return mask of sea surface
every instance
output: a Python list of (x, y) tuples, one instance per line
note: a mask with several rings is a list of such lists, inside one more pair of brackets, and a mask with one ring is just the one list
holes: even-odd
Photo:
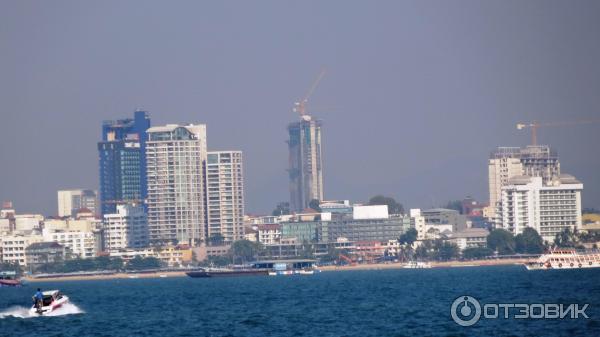
[[(183, 278), (127, 279), (34, 283), (18, 288), (0, 288), (0, 336), (303, 336), (435, 336), (439, 335), (508, 336), (600, 336), (600, 269), (528, 271), (519, 266), (499, 266), (495, 267), (475, 267), (326, 272), (308, 276), (262, 276), (202, 279)], [(586, 311), (589, 319), (481, 319), (471, 327), (463, 327), (453, 321), (450, 311), (454, 299), (467, 294), (483, 303), (535, 303), (590, 304)], [(72, 305), (51, 317), (29, 317), (26, 311), (36, 287), (61, 290), (71, 298)]]

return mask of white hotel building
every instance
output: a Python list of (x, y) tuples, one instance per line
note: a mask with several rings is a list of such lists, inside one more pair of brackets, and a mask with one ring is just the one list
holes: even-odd
[(242, 153), (241, 151), (214, 151), (208, 152), (206, 170), (208, 226), (207, 238), (216, 235), (221, 235), (225, 242), (232, 242), (238, 240), (243, 239), (244, 235), (243, 223), (244, 211), (244, 199)]
[(547, 184), (543, 184), (542, 177), (516, 176), (511, 178), (506, 186), (502, 187), (501, 206), (500, 204), (501, 227), (510, 231), (515, 235), (522, 233), (524, 227), (533, 227), (547, 242), (552, 242), (556, 234), (567, 228), (580, 229), (582, 224), (581, 215), (581, 193), (584, 185), (572, 176), (566, 174), (562, 174)]
[(147, 219), (143, 207), (129, 204), (116, 205), (117, 214), (104, 214), (104, 229), (103, 233), (104, 241), (104, 248), (108, 251), (116, 251), (128, 248), (140, 248), (148, 246), (148, 228)]
[(147, 182), (148, 191), (147, 200), (149, 236), (150, 242), (156, 244), (175, 243), (196, 245), (204, 240), (206, 220), (205, 213), (205, 186), (204, 167), (207, 156), (206, 125), (182, 125), (170, 124), (165, 126), (153, 127), (147, 130), (148, 140), (146, 144)]
[(69, 248), (69, 251), (73, 256), (81, 258), (92, 258), (96, 256), (98, 252), (97, 249), (96, 234), (90, 231), (56, 231), (43, 229), (43, 238), (45, 242), (56, 242), (65, 247)]

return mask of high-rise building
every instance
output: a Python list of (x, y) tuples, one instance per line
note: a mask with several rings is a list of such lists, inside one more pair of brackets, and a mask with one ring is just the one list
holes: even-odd
[(502, 187), (508, 184), (509, 179), (514, 176), (523, 175), (523, 167), (520, 158), (520, 148), (516, 147), (500, 147), (491, 154), (488, 164), (489, 182), (489, 203), (490, 207), (495, 208), (500, 199)]
[(114, 214), (104, 214), (103, 236), (104, 248), (108, 251), (115, 251), (128, 248), (140, 248), (148, 246), (148, 228), (147, 219), (143, 207), (130, 204), (124, 205), (117, 205), (117, 212)]
[(488, 163), (489, 183), (489, 194), (490, 204), (485, 212), (488, 218), (496, 218), (500, 215), (497, 213), (503, 187), (507, 185), (510, 178), (523, 175), (533, 177), (542, 177), (542, 184), (548, 184), (560, 175), (560, 165), (557, 152), (548, 146), (542, 145), (534, 146), (530, 145), (524, 148), (514, 147), (498, 147), (491, 155)]
[(242, 153), (241, 151), (210, 151), (207, 156), (206, 170), (207, 194), (207, 237), (209, 238), (219, 235), (223, 238), (225, 242), (230, 242), (242, 239), (244, 235), (243, 225), (244, 209), (244, 199)]
[(552, 242), (557, 234), (567, 228), (572, 230), (581, 228), (581, 193), (584, 185), (571, 175), (562, 174), (545, 184), (542, 177), (517, 176), (510, 179), (508, 184), (502, 188), (502, 197), (500, 203), (500, 226), (516, 235), (522, 233), (526, 227), (532, 227), (547, 241)]
[(102, 141), (98, 142), (101, 210), (102, 215), (115, 213), (117, 205), (131, 202), (142, 203), (147, 194), (145, 159), (145, 146), (147, 138), (146, 130), (150, 127), (150, 119), (147, 112), (138, 110), (134, 112), (134, 117), (115, 121), (105, 121), (102, 126)]
[(206, 239), (205, 226), (206, 222), (205, 211), (205, 183), (204, 166), (207, 158), (206, 139), (206, 125), (180, 125), (173, 124), (165, 126), (153, 127), (147, 130), (148, 138), (146, 146), (147, 180), (148, 191), (147, 202), (147, 210), (150, 242), (155, 244), (174, 243), (187, 243), (195, 246)]
[(295, 211), (301, 211), (309, 206), (310, 201), (314, 199), (321, 201), (323, 197), (322, 151), (321, 148), (321, 121), (313, 119), (310, 115), (301, 115), (301, 120), (297, 122), (292, 123), (288, 125), (289, 139), (288, 143), (289, 151), (289, 170), (290, 192), (290, 207)]
[(63, 217), (74, 217), (79, 209), (88, 209), (92, 214), (96, 214), (97, 209), (97, 192), (93, 190), (77, 189), (72, 190), (62, 190), (58, 191), (58, 216)]

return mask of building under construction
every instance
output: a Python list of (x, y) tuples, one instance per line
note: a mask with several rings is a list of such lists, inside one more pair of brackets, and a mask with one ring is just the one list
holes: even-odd
[(541, 177), (544, 185), (548, 184), (561, 175), (560, 164), (557, 152), (548, 146), (544, 145), (529, 145), (524, 148), (514, 147), (499, 147), (491, 153), (488, 164), (489, 184), (489, 198), (490, 204), (485, 216), (489, 218), (494, 218), (496, 209), (501, 199), (502, 187), (506, 186), (511, 178), (515, 176), (520, 176)]
[(303, 99), (295, 103), (293, 111), (299, 113), (300, 117), (300, 121), (294, 122), (288, 125), (289, 141), (288, 139), (289, 155), (289, 162), (290, 208), (293, 211), (301, 211), (309, 207), (311, 200), (323, 201), (323, 195), (322, 154), (321, 147), (321, 130), (322, 122), (312, 117), (306, 110), (306, 106), (310, 97), (325, 74), (323, 69)]
[(322, 163), (321, 140), (321, 121), (313, 119), (310, 115), (302, 115), (300, 121), (289, 124), (288, 128), (289, 136), (288, 144), (289, 150), (289, 172), (290, 194), (290, 206), (293, 211), (301, 211), (309, 206), (310, 201), (314, 199), (319, 200), (323, 200), (323, 186)]

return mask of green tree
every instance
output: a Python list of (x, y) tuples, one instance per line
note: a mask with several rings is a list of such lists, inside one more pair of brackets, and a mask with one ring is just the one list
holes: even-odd
[(130, 270), (139, 270), (156, 269), (161, 267), (162, 265), (161, 261), (155, 257), (147, 257), (143, 258), (139, 256), (137, 256), (130, 260), (129, 260), (125, 268), (125, 269)]
[(501, 255), (509, 255), (515, 253), (515, 242), (513, 234), (503, 229), (493, 229), (487, 237), (487, 247), (497, 252)]
[(489, 248), (483, 247), (470, 247), (472, 248), (467, 248), (463, 250), (462, 255), (464, 259), (468, 259), (469, 260), (485, 258), (486, 257), (494, 255), (494, 251)]
[(416, 248), (415, 253), (415, 257), (420, 260), (428, 260), (432, 257), (433, 253), (433, 245), (431, 240), (425, 240), (421, 242), (421, 244)]
[(399, 239), (399, 243), (404, 245), (405, 244), (409, 246), (413, 246), (412, 245), (417, 239), (418, 233), (416, 229), (415, 228), (411, 228), (401, 235)]
[(0, 262), (0, 271), (13, 271), (15, 272), (17, 277), (20, 277), (23, 273), (23, 268), (17, 263), (4, 262)]
[(280, 202), (273, 211), (272, 214), (274, 216), (286, 215), (291, 214), (289, 202)]
[(124, 261), (119, 257), (100, 256), (93, 259), (95, 266), (95, 270), (121, 270), (123, 269)]
[(203, 266), (210, 266), (223, 267), (229, 265), (231, 262), (231, 258), (228, 256), (209, 256), (200, 264)]
[(316, 199), (312, 199), (309, 203), (309, 208), (310, 208), (318, 212), (321, 212), (320, 203), (320, 201)]
[(434, 257), (438, 260), (443, 261), (447, 261), (455, 259), (459, 256), (460, 250), (458, 246), (454, 243), (448, 241), (442, 240), (436, 240), (434, 244)]
[(579, 237), (578, 232), (572, 231), (570, 227), (568, 227), (556, 235), (554, 243), (557, 247), (566, 248), (579, 248), (583, 247), (579, 242)]
[(520, 253), (533, 254), (540, 254), (544, 252), (545, 246), (542, 238), (535, 229), (530, 227), (526, 227), (521, 234), (515, 235), (515, 248), (516, 252)]
[(313, 258), (314, 256), (314, 248), (312, 244), (305, 240), (302, 244), (301, 257), (304, 258)]
[(246, 240), (238, 240), (233, 243), (230, 249), (230, 254), (234, 262), (244, 264), (244, 263), (253, 261), (258, 255), (261, 249), (261, 245), (259, 243)]
[(463, 214), (463, 206), (462, 201), (458, 200), (451, 200), (453, 201), (450, 201), (446, 204), (445, 208), (455, 210), (459, 212), (461, 214)]
[(397, 202), (394, 198), (388, 197), (381, 195), (376, 195), (369, 200), (369, 205), (387, 205), (388, 207), (388, 212), (391, 214), (404, 214), (404, 209), (403, 205)]

